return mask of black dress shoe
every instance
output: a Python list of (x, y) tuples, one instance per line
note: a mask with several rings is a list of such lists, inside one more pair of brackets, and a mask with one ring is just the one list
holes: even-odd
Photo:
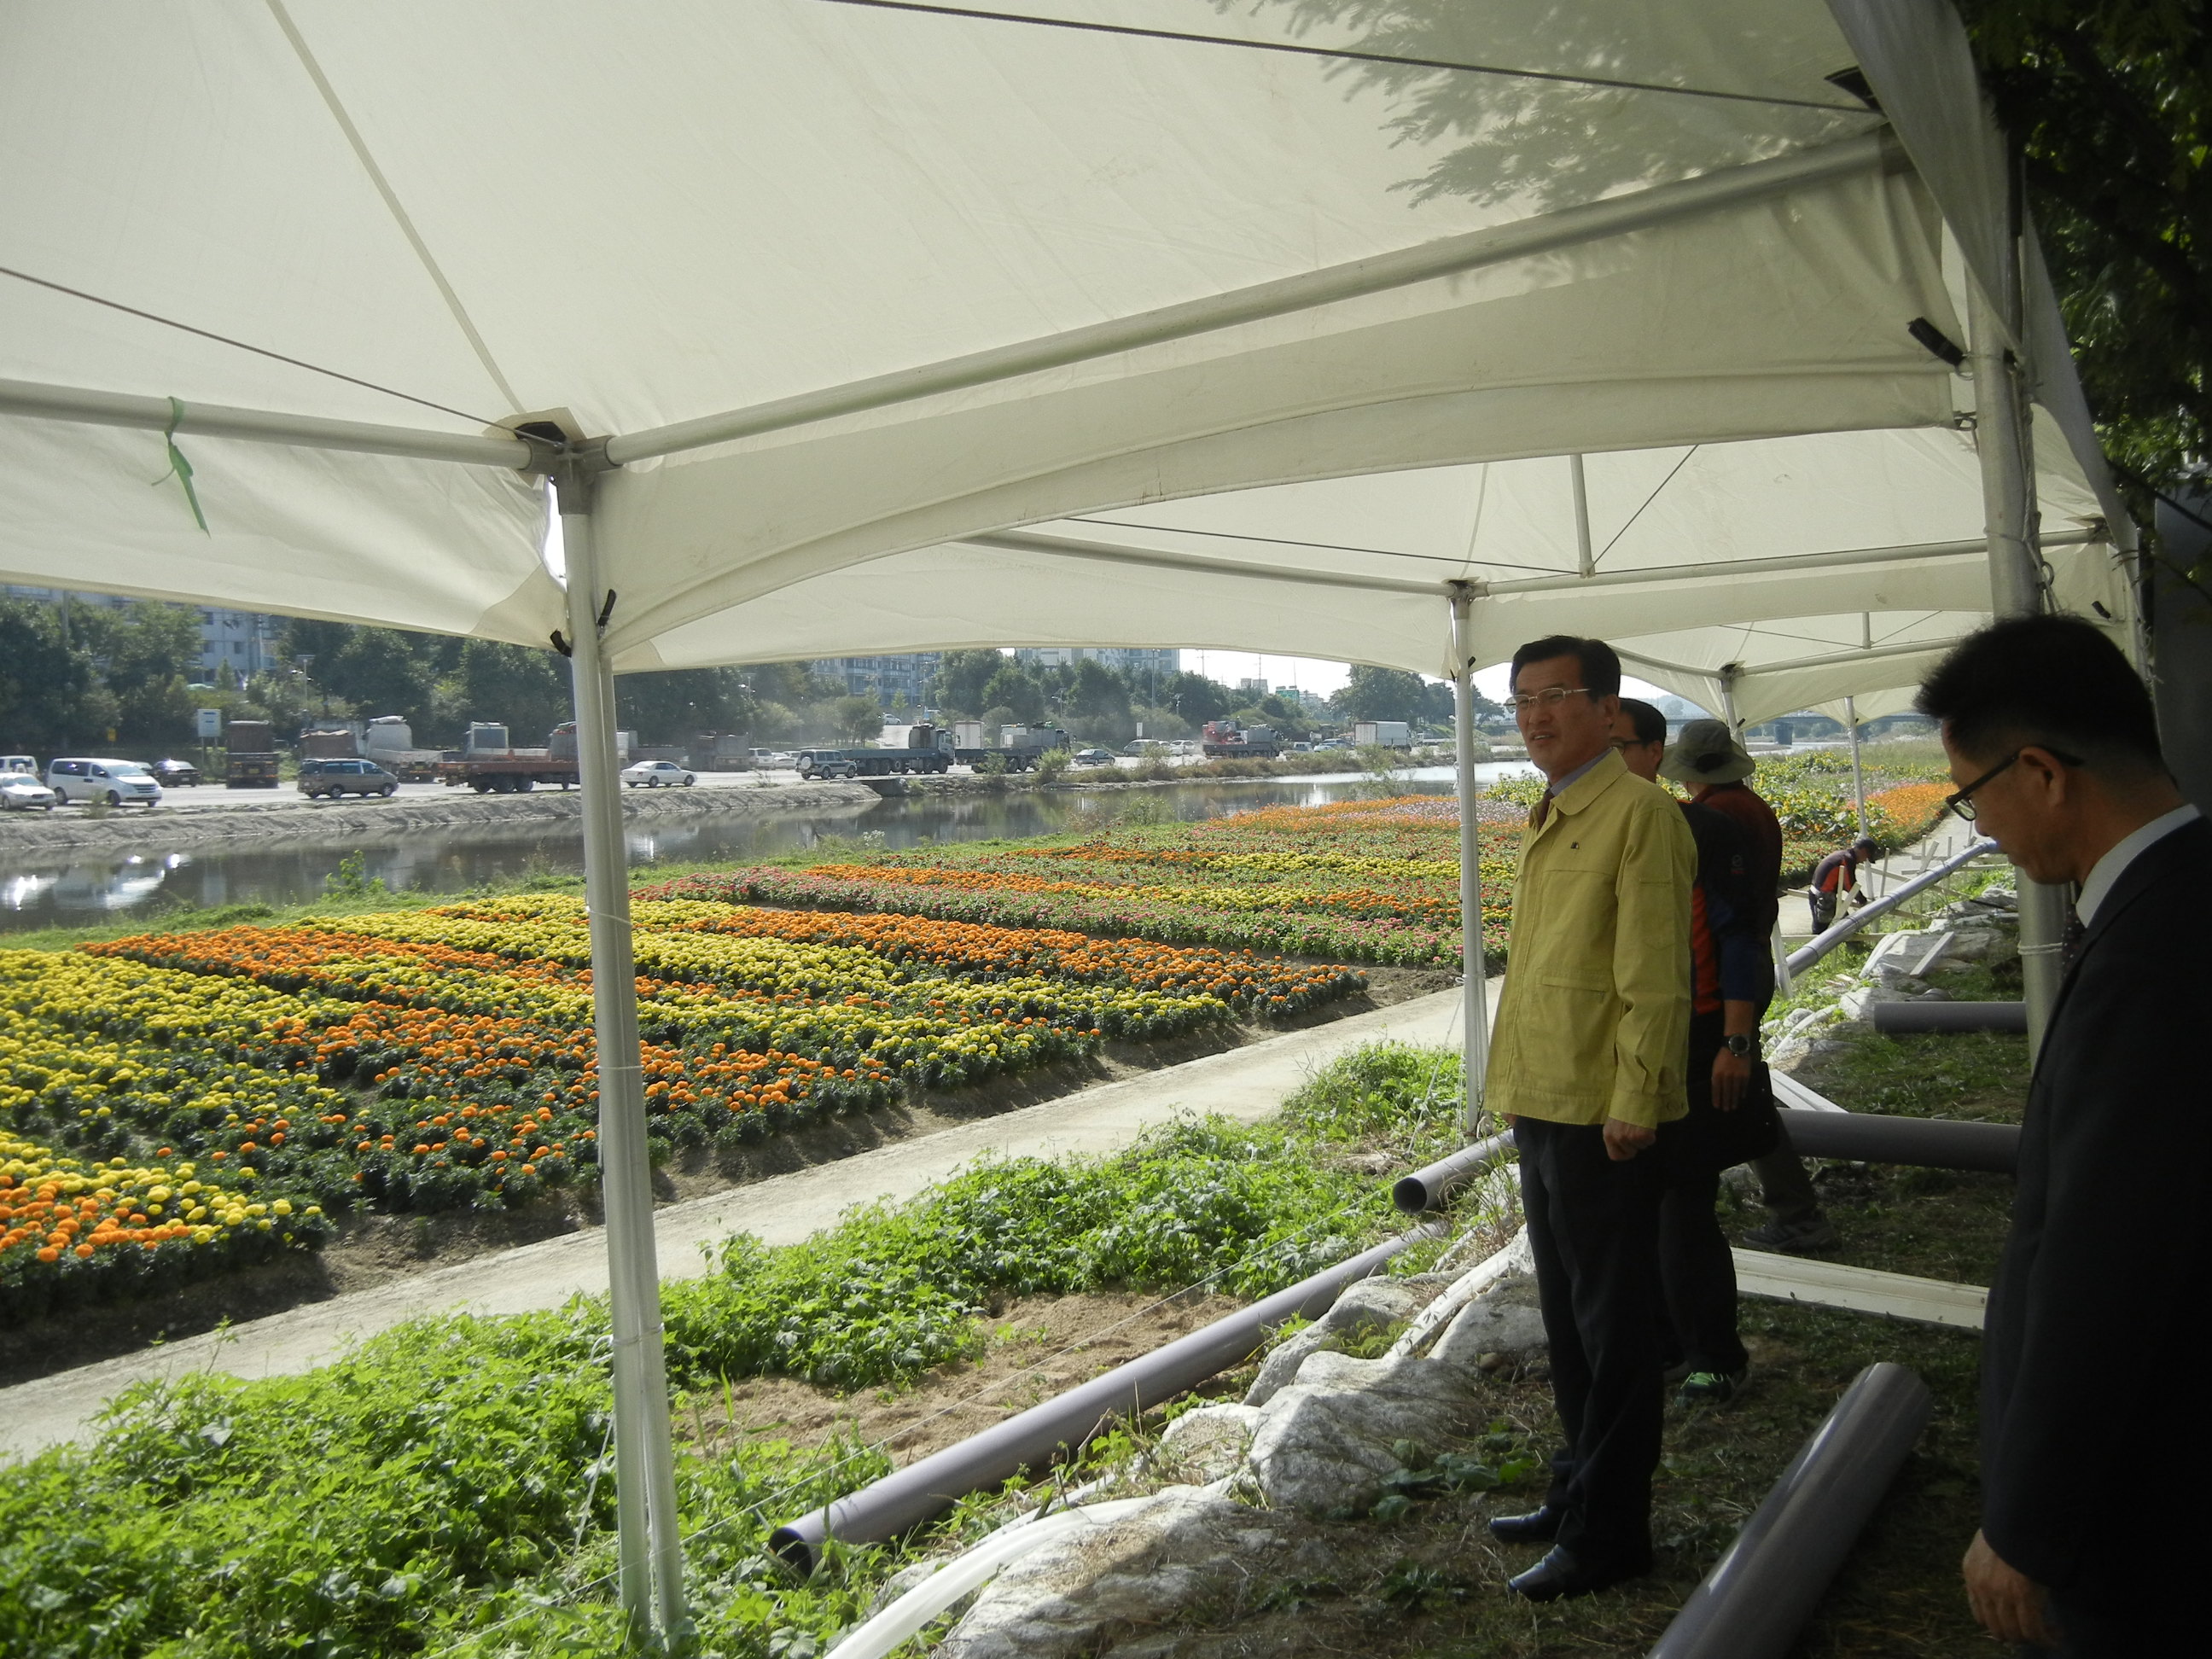
[(1503, 1541), (1516, 1542), (1552, 1541), (1559, 1535), (1565, 1516), (1565, 1510), (1547, 1504), (1534, 1511), (1522, 1515), (1494, 1516), (1487, 1523), (1492, 1536)]
[(1528, 1601), (1542, 1602), (1593, 1593), (1649, 1571), (1649, 1562), (1623, 1561), (1601, 1565), (1585, 1561), (1562, 1547), (1555, 1547), (1534, 1566), (1510, 1579), (1508, 1587)]

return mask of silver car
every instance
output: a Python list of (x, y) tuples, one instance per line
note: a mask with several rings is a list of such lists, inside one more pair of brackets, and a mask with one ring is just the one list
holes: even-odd
[(0, 775), (0, 811), (32, 810), (52, 811), (58, 802), (58, 796), (33, 775), (10, 773)]
[(87, 758), (57, 758), (48, 765), (46, 782), (64, 804), (82, 802), (118, 806), (127, 804), (142, 805), (150, 808), (159, 804), (162, 795), (161, 787), (139, 762), (90, 757)]

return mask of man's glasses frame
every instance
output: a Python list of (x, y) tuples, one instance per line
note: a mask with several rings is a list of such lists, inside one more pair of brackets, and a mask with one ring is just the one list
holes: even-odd
[[(2014, 752), (1996, 766), (1960, 790), (1946, 797), (1943, 806), (1961, 820), (1970, 823), (1976, 821), (1978, 810), (1971, 799), (1975, 793), (2017, 763), (2025, 751), (2024, 748)], [(2082, 767), (2087, 762), (2054, 748), (2038, 744), (2055, 759), (2069, 767)]]
[(1561, 688), (1549, 687), (1533, 693), (1510, 693), (1505, 700), (1505, 704), (1516, 714), (1538, 705), (1556, 708), (1564, 703), (1567, 697), (1577, 695), (1588, 695), (1588, 687)]

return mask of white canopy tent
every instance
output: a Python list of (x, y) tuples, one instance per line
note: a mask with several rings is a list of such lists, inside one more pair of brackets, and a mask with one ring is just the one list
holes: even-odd
[[(9, 8), (0, 28), (0, 578), (544, 643), (573, 650), (586, 794), (595, 969), (605, 983), (630, 978), (611, 735), (611, 669), (970, 642), (1224, 644), (1455, 672), (1554, 628), (1613, 634), (1650, 678), (1757, 713), (1890, 686), (1977, 617), (2040, 602), (2033, 506), (2043, 501), (2053, 586), (2130, 623), (2126, 528), (2108, 499), (2064, 344), (1946, 0), (1612, 0), (1410, 8), (1376, 27), (1313, 3), (1224, 10), (1201, 0), (1017, 0), (1029, 22), (848, 0), (667, 0), (619, 11), (570, 3), (198, 0), (198, 4)], [(624, 1603), (668, 1630), (683, 1621), (632, 1007), (611, 998), (598, 1009), (615, 1309)], [(559, 485), (568, 591), (542, 562), (545, 477)], [(205, 531), (161, 470), (188, 463)], [(1857, 66), (1881, 112), (1828, 77)], [(1970, 386), (1936, 349), (1972, 351)]]

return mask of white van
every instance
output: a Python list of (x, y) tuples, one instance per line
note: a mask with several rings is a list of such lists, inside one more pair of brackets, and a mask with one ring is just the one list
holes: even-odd
[(159, 784), (139, 762), (110, 758), (57, 758), (47, 766), (46, 784), (64, 803), (102, 802), (111, 806), (138, 803), (150, 808), (161, 802), (162, 793)]

